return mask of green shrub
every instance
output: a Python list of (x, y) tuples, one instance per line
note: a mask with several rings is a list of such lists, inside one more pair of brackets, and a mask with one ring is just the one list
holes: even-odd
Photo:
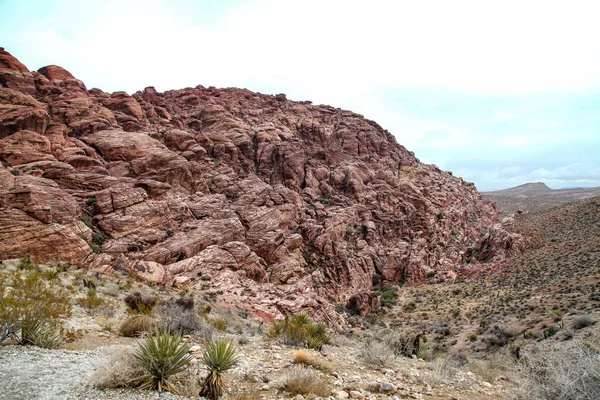
[(310, 317), (305, 313), (300, 313), (290, 317), (289, 315), (284, 318), (284, 320), (273, 323), (267, 336), (275, 338), (280, 337), (286, 344), (293, 345), (301, 345), (313, 349), (320, 349), (323, 344), (328, 344), (330, 340), (326, 325), (322, 323), (313, 323)]
[(37, 269), (37, 265), (31, 258), (29, 254), (26, 254), (25, 256), (20, 259), (18, 265), (17, 263), (17, 268), (22, 271), (25, 270), (25, 271), (29, 271)]
[(92, 218), (89, 214), (83, 213), (80, 218), (81, 222), (83, 222), (89, 229), (93, 230), (93, 223)]
[(0, 284), (0, 322), (1, 338), (5, 340), (9, 336), (13, 337), (18, 344), (27, 344), (36, 345), (41, 343), (40, 334), (47, 336), (52, 332), (57, 331), (60, 325), (59, 320), (70, 315), (71, 307), (68, 294), (64, 288), (59, 287), (51, 282), (46, 282), (41, 279), (39, 273), (30, 273), (24, 276), (16, 270), (9, 278), (2, 278)]
[(43, 278), (47, 280), (53, 280), (58, 278), (59, 271), (56, 269), (48, 269), (46, 270), (45, 270), (41, 273)]
[(157, 331), (152, 335), (147, 337), (145, 341), (141, 342), (134, 356), (138, 364), (144, 371), (144, 375), (135, 378), (132, 382), (137, 385), (140, 389), (161, 391), (165, 390), (179, 395), (170, 378), (186, 369), (193, 356), (189, 354), (189, 350), (190, 346), (186, 343), (181, 343), (181, 335)]
[(221, 377), (223, 373), (233, 368), (239, 363), (239, 359), (237, 355), (237, 350), (231, 341), (218, 341), (214, 342), (208, 342), (203, 352), (201, 362), (208, 370), (208, 375), (204, 381), (200, 392), (200, 396), (206, 397), (211, 400), (216, 400), (223, 394), (224, 384)]
[(78, 299), (78, 304), (83, 307), (89, 310), (93, 310), (104, 304), (104, 300), (98, 296), (96, 291), (93, 287), (89, 287), (86, 294), (86, 297)]

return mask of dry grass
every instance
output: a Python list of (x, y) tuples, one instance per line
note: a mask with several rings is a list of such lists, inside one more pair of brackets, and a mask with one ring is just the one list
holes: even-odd
[(300, 394), (305, 395), (311, 394), (324, 397), (331, 394), (331, 388), (328, 381), (319, 373), (311, 369), (297, 366), (285, 371), (280, 388), (294, 395)]
[(120, 327), (121, 321), (117, 318), (100, 315), (100, 316), (96, 317), (94, 321), (105, 331), (114, 333), (118, 333)]
[(120, 388), (129, 386), (129, 382), (136, 377), (144, 373), (136, 363), (134, 356), (135, 349), (130, 346), (116, 346), (111, 348), (106, 362), (101, 365), (88, 379), (89, 383), (94, 387), (100, 389)]
[(518, 386), (514, 394), (515, 398), (532, 400), (561, 399), (593, 400), (600, 399), (600, 361), (598, 352), (579, 340), (552, 344), (544, 342), (531, 346), (523, 350), (521, 360), (516, 369), (515, 380)]
[(256, 386), (252, 386), (244, 390), (240, 390), (233, 393), (229, 396), (229, 399), (234, 400), (258, 400), (262, 399), (261, 393), (260, 389)]
[(294, 352), (292, 356), (292, 359), (294, 363), (303, 364), (307, 364), (311, 361), (312, 357), (310, 353), (306, 350), (302, 349), (299, 349)]
[(475, 360), (468, 362), (467, 369), (480, 377), (487, 382), (493, 384), (502, 376), (506, 375), (508, 371), (508, 368), (511, 364), (511, 359), (505, 355), (498, 354), (491, 358), (486, 360)]
[(452, 378), (456, 373), (449, 360), (444, 358), (437, 358), (430, 364), (431, 373), (427, 376), (426, 383), (434, 387), (439, 385)]
[(189, 368), (185, 371), (181, 373), (176, 375), (173, 380), (175, 386), (177, 390), (182, 396), (192, 398), (197, 398), (201, 388), (201, 376), (206, 373), (199, 363), (197, 363)]
[(138, 314), (140, 315), (135, 315), (123, 322), (119, 330), (119, 335), (126, 337), (134, 337), (139, 336), (144, 333), (153, 331), (156, 327), (156, 321), (151, 317), (147, 315), (143, 314)]
[(314, 356), (308, 351), (303, 349), (299, 349), (294, 352), (292, 356), (292, 360), (294, 364), (300, 364), (308, 366), (326, 373), (331, 373), (332, 367), (328, 362), (318, 357)]

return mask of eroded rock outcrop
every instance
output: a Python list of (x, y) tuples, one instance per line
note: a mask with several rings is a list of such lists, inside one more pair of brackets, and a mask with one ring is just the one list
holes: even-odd
[[(263, 318), (278, 318), (284, 313), (305, 310), (335, 326), (339, 320), (330, 303), (348, 301), (353, 295), (370, 292), (374, 275), (386, 284), (414, 283), (464, 269), (468, 252), (479, 248), (486, 258), (501, 256), (519, 240), (488, 229), (498, 221), (495, 206), (479, 194), (473, 185), (435, 167), (421, 163), (378, 124), (350, 111), (288, 100), (284, 95), (270, 96), (239, 89), (191, 88), (160, 93), (150, 87), (131, 96), (123, 92), (110, 94), (97, 89), (90, 90), (62, 67), (50, 66), (31, 72), (2, 48), (0, 56), (0, 255), (15, 258), (28, 252), (40, 262), (58, 258), (107, 271), (122, 270), (163, 284), (187, 286), (197, 290), (218, 290), (222, 301), (238, 305)], [(359, 298), (360, 312), (377, 306), (375, 298)]]

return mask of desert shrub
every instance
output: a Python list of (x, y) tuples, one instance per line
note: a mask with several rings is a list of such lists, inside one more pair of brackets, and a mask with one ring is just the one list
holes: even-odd
[(216, 329), (220, 331), (226, 331), (228, 326), (228, 324), (226, 320), (220, 318), (210, 319), (210, 324)]
[(496, 325), (491, 328), (491, 333), (484, 338), (488, 345), (493, 346), (502, 347), (515, 340), (522, 331), (522, 329), (516, 326), (512, 325)]
[(169, 301), (157, 308), (158, 324), (159, 329), (172, 332), (176, 332), (182, 335), (191, 334), (200, 329), (201, 323), (193, 308), (190, 309), (183, 307), (178, 303), (174, 301)]
[(165, 390), (176, 394), (180, 394), (171, 380), (172, 376), (182, 372), (186, 369), (193, 356), (189, 354), (190, 345), (181, 342), (181, 335), (172, 333), (156, 331), (153, 335), (148, 336), (139, 346), (134, 355), (137, 365), (145, 372), (131, 381), (141, 389), (150, 390), (156, 390), (160, 391)]
[(307, 351), (302, 349), (295, 351), (292, 356), (292, 359), (294, 363), (304, 364), (308, 364), (312, 358), (311, 354)]
[(122, 323), (119, 329), (119, 335), (126, 337), (133, 337), (140, 336), (141, 334), (154, 331), (156, 327), (156, 321), (150, 316), (143, 314), (132, 316)]
[(300, 364), (308, 366), (322, 371), (328, 373), (332, 371), (331, 365), (325, 361), (317, 357), (313, 357), (308, 351), (303, 349), (299, 349), (292, 354), (292, 360), (294, 364)]
[(297, 366), (290, 369), (285, 372), (281, 383), (281, 389), (294, 395), (306, 395), (311, 394), (324, 397), (331, 395), (331, 387), (325, 378), (319, 373), (311, 369), (306, 368), (299, 366)]
[(42, 280), (39, 273), (29, 273), (24, 276), (16, 271), (7, 278), (2, 278), (0, 285), (0, 330), (1, 338), (5, 340), (10, 336), (19, 344), (26, 345), (39, 345), (52, 347), (56, 341), (56, 333), (60, 327), (60, 319), (70, 315), (71, 309), (68, 294), (65, 289), (58, 286), (52, 282), (46, 282)]
[(93, 230), (93, 223), (92, 216), (86, 213), (83, 213), (80, 218), (81, 222), (82, 222), (91, 230)]
[(128, 312), (132, 313), (145, 314), (150, 314), (156, 304), (156, 300), (151, 296), (145, 295), (139, 292), (134, 292), (127, 295), (124, 300), (128, 308)]
[(435, 387), (443, 383), (454, 376), (456, 373), (456, 371), (449, 360), (444, 358), (436, 358), (430, 365), (431, 372), (427, 379), (428, 380), (428, 384)]
[(304, 313), (300, 313), (293, 316), (286, 316), (284, 320), (273, 323), (269, 332), (268, 336), (275, 338), (279, 338), (285, 343), (291, 345), (301, 345), (313, 349), (319, 349), (325, 344), (329, 344), (331, 339), (327, 331), (326, 325), (322, 323), (313, 323), (310, 317)]
[(31, 271), (37, 269), (37, 265), (31, 258), (29, 254), (26, 254), (25, 256), (21, 258), (17, 264), (17, 268), (22, 271), (24, 270), (27, 271)]
[(467, 366), (468, 370), (476, 374), (485, 381), (492, 384), (496, 382), (498, 378), (507, 374), (513, 359), (507, 354), (500, 354), (500, 353), (486, 359), (475, 359), (469, 360)]
[(369, 340), (361, 349), (361, 356), (364, 361), (369, 364), (384, 367), (390, 365), (394, 358), (394, 353), (388, 344), (378, 341), (373, 340)]
[(42, 278), (46, 280), (53, 280), (58, 278), (59, 271), (56, 269), (45, 269), (41, 274)]
[(394, 332), (385, 336), (383, 340), (392, 351), (394, 355), (399, 356), (411, 357), (414, 355), (418, 356), (423, 353), (424, 349), (422, 339), (423, 335), (412, 332)]
[(208, 370), (208, 374), (203, 383), (200, 395), (206, 397), (211, 400), (216, 400), (223, 394), (224, 384), (222, 378), (223, 373), (235, 367), (239, 362), (236, 348), (231, 341), (216, 341), (214, 342), (208, 342), (202, 354), (201, 362)]
[(575, 318), (571, 324), (572, 328), (577, 330), (582, 329), (588, 326), (590, 326), (596, 323), (596, 319), (589, 315), (581, 315), (576, 317)]
[(132, 346), (116, 346), (109, 348), (110, 353), (108, 354), (105, 362), (100, 365), (88, 379), (90, 384), (94, 387), (100, 389), (111, 389), (131, 386), (131, 381), (136, 378), (144, 374), (144, 371), (136, 361), (134, 355), (136, 349)]
[(120, 287), (117, 283), (108, 282), (103, 286), (99, 288), (98, 289), (99, 292), (108, 296), (114, 297), (118, 297), (120, 293)]
[(545, 341), (522, 349), (521, 358), (516, 368), (515, 379), (517, 386), (515, 397), (519, 399), (544, 400), (548, 399), (575, 400), (585, 400), (600, 399), (600, 368), (599, 353), (579, 340), (551, 344)]
[(77, 300), (78, 304), (82, 307), (86, 308), (90, 311), (96, 309), (103, 304), (104, 304), (104, 300), (98, 296), (96, 290), (90, 287), (86, 292), (86, 296)]
[(382, 307), (392, 308), (393, 306), (397, 304), (398, 297), (398, 293), (396, 288), (392, 286), (388, 285), (384, 285), (381, 289), (381, 294), (380, 299)]
[(182, 296), (175, 300), (175, 302), (178, 306), (184, 310), (194, 310), (195, 302), (193, 297), (189, 296)]

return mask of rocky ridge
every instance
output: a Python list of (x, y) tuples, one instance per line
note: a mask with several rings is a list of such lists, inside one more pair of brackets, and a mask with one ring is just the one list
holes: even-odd
[(430, 165), (423, 164), (376, 123), (350, 111), (288, 100), (284, 94), (272, 96), (235, 88), (221, 89), (200, 86), (161, 93), (150, 87), (133, 94), (90, 89), (60, 66), (48, 66), (33, 72), (0, 47), (0, 254), (2, 258), (19, 257), (28, 252), (36, 261), (64, 260), (106, 273), (122, 271), (159, 283), (214, 291), (225, 304), (242, 306), (254, 315), (268, 319), (281, 317), (284, 313), (304, 310), (335, 327), (341, 321), (332, 304), (372, 290), (373, 280), (394, 284), (450, 279), (481, 262), (497, 260), (526, 246), (522, 237), (502, 230), (495, 205), (476, 191), (474, 185)]

